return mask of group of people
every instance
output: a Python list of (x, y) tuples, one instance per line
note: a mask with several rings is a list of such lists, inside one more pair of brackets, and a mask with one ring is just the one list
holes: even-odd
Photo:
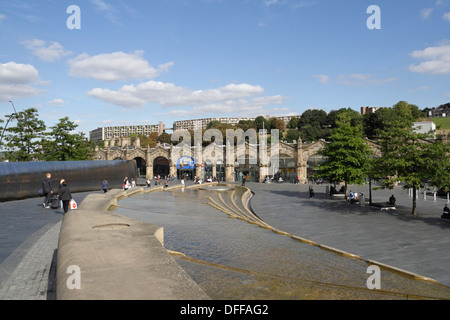
[(125, 177), (123, 183), (123, 189), (126, 190), (130, 189), (131, 188), (136, 187), (136, 183), (133, 177), (131, 180), (131, 183), (128, 178), (129, 177)]
[[(70, 201), (73, 200), (70, 189), (67, 184), (66, 180), (61, 178), (58, 193), (58, 200), (62, 202), (64, 214), (68, 212)], [(47, 173), (45, 177), (42, 182), (42, 192), (44, 196), (44, 200), (43, 205), (44, 208), (50, 208), (50, 202), (54, 194), (53, 188), (52, 184), (51, 173)]]

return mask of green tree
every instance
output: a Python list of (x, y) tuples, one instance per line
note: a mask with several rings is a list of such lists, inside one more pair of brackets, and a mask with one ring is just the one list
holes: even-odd
[(299, 134), (303, 142), (310, 142), (317, 141), (323, 138), (324, 138), (323, 130), (319, 127), (308, 124), (306, 125), (305, 125), (299, 130)]
[(256, 126), (255, 121), (251, 120), (240, 120), (236, 127), (243, 129), (245, 131), (246, 131), (251, 128), (257, 129), (256, 128)]
[(41, 141), (43, 154), (42, 158), (46, 161), (75, 161), (88, 160), (92, 159), (94, 145), (84, 135), (84, 133), (73, 133), (78, 126), (78, 125), (70, 121), (68, 117), (64, 117), (55, 125), (51, 127), (51, 131), (46, 134), (47, 139)]
[(7, 127), (6, 131), (13, 134), (7, 135), (4, 139), (8, 150), (6, 156), (9, 161), (30, 161), (39, 160), (41, 154), (40, 149), (40, 141), (46, 128), (45, 123), (41, 120), (38, 119), (38, 110), (35, 108), (29, 108), (16, 114), (14, 118), (17, 122), (15, 127)]
[(345, 113), (350, 117), (351, 124), (354, 126), (363, 126), (363, 116), (358, 112), (350, 108), (342, 108), (337, 110), (333, 110), (329, 112), (325, 121), (326, 125), (330, 127), (331, 128), (335, 128), (337, 124), (336, 123), (337, 119), (340, 114)]
[(284, 138), (286, 140), (289, 142), (293, 142), (298, 140), (299, 136), (299, 132), (295, 129), (288, 129)]
[(160, 142), (162, 144), (164, 143), (171, 144), (171, 135), (167, 133), (163, 132), (157, 139), (157, 142)]
[(296, 129), (298, 125), (299, 119), (300, 118), (294, 117), (288, 122), (287, 127), (289, 129)]
[(327, 126), (327, 114), (324, 110), (310, 109), (304, 112), (301, 116), (298, 121), (298, 128), (300, 132), (300, 136), (303, 141), (316, 141), (325, 138), (327, 133), (326, 129), (323, 128)]
[(210, 121), (206, 127), (207, 130), (213, 128), (218, 127), (216, 126), (220, 126), (223, 124), (219, 121), (217, 120), (213, 120), (211, 121)]
[(393, 108), (393, 116), (385, 122), (388, 124), (379, 133), (379, 143), (381, 147), (382, 157), (374, 160), (375, 170), (379, 178), (384, 178), (382, 184), (382, 188), (393, 188), (399, 180), (404, 182), (404, 189), (412, 189), (413, 193), (412, 200), (412, 215), (417, 215), (417, 209), (416, 200), (417, 190), (424, 185), (424, 181), (430, 180), (434, 185), (444, 187), (449, 184), (450, 177), (449, 170), (450, 169), (449, 156), (450, 150), (448, 146), (439, 141), (434, 141), (431, 134), (421, 134), (414, 131), (412, 125), (415, 120), (416, 106), (411, 107), (406, 102), (401, 102)]
[(342, 113), (337, 116), (336, 123), (336, 127), (333, 129), (328, 142), (323, 150), (319, 152), (327, 160), (319, 165), (319, 173), (326, 179), (333, 182), (339, 182), (344, 181), (345, 185), (345, 191), (347, 191), (347, 185), (351, 183), (358, 184), (364, 183), (367, 176), (368, 164), (368, 160), (371, 154), (369, 147), (362, 137), (363, 132), (361, 127), (353, 126), (351, 122), (351, 115), (348, 113)]
[(327, 114), (325, 111), (316, 109), (309, 109), (304, 112), (303, 113), (299, 119), (298, 124), (298, 128), (302, 130), (302, 126), (309, 125), (321, 128), (322, 126), (327, 124)]
[(258, 131), (264, 128), (264, 129), (268, 130), (270, 129), (270, 125), (268, 120), (264, 117), (263, 116), (259, 116), (255, 118), (255, 125)]

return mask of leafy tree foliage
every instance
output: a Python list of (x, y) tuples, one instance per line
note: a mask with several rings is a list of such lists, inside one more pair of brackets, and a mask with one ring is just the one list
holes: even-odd
[(51, 131), (46, 134), (48, 139), (42, 141), (42, 159), (46, 161), (72, 161), (91, 160), (93, 152), (93, 145), (84, 135), (84, 133), (76, 133), (75, 130), (78, 126), (78, 125), (70, 121), (68, 117), (66, 117), (59, 120), (59, 121), (55, 126), (51, 127)]
[(5, 138), (7, 150), (6, 157), (9, 161), (30, 161), (39, 160), (41, 155), (40, 144), (40, 140), (43, 136), (43, 133), (46, 129), (45, 123), (41, 120), (38, 119), (38, 110), (35, 108), (29, 108), (16, 114), (13, 119), (16, 121), (16, 125), (12, 127), (9, 127), (5, 130), (10, 133)]
[(384, 178), (382, 188), (392, 188), (399, 181), (405, 182), (404, 188), (411, 188), (413, 191), (412, 215), (417, 215), (416, 202), (416, 198), (417, 190), (424, 185), (424, 181), (430, 180), (434, 185), (449, 184), (450, 179), (449, 170), (450, 166), (449, 159), (450, 148), (439, 141), (429, 140), (433, 137), (429, 134), (423, 134), (415, 132), (412, 125), (417, 115), (417, 110), (414, 105), (410, 105), (405, 102), (400, 102), (392, 108), (389, 118), (385, 119), (384, 124), (378, 131), (379, 142), (383, 156), (374, 160), (375, 167), (374, 168), (380, 178)]
[(362, 136), (363, 135), (362, 126), (352, 126), (351, 113), (340, 113), (336, 118), (336, 127), (333, 129), (328, 141), (323, 150), (318, 152), (326, 158), (325, 162), (319, 166), (319, 173), (326, 179), (333, 182), (345, 181), (345, 192), (348, 184), (360, 184), (364, 183), (367, 176), (368, 162), (370, 155), (370, 148), (364, 140)]

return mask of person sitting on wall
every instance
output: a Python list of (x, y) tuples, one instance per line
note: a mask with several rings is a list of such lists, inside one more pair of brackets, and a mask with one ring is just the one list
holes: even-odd
[(394, 195), (390, 195), (392, 196), (389, 198), (389, 203), (390, 205), (395, 206), (396, 201), (396, 197), (395, 199)]
[(449, 209), (448, 204), (445, 204), (444, 208), (443, 209), (443, 215), (440, 217), (446, 219), (450, 219), (450, 207)]

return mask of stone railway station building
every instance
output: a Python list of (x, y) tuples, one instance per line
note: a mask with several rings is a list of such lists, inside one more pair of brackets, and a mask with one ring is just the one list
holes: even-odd
[[(263, 182), (266, 176), (278, 178), (281, 176), (284, 181), (294, 182), (298, 178), (300, 183), (306, 183), (315, 171), (315, 169), (323, 159), (318, 155), (318, 151), (323, 149), (327, 142), (323, 140), (312, 143), (303, 143), (300, 138), (296, 143), (290, 144), (280, 141), (278, 147), (277, 158), (279, 162), (277, 169), (270, 161), (261, 161), (260, 145), (245, 143), (245, 156), (238, 155), (239, 151), (237, 146), (232, 147), (223, 145), (219, 146), (213, 143), (208, 146), (200, 148), (192, 147), (181, 147), (167, 144), (159, 144), (154, 148), (145, 148), (140, 145), (140, 140), (123, 137), (115, 140), (106, 140), (104, 149), (96, 148), (94, 156), (95, 160), (136, 160), (139, 176), (152, 179), (156, 176), (164, 177), (169, 175), (180, 178), (183, 176), (187, 179), (192, 179), (196, 176), (204, 178), (210, 176), (226, 182), (241, 181), (244, 176), (247, 181), (256, 181)], [(379, 146), (369, 140), (365, 141), (379, 154)], [(272, 155), (270, 143), (265, 153), (269, 159)], [(202, 159), (201, 163), (196, 163), (196, 159)], [(227, 163), (226, 159), (234, 159)]]

